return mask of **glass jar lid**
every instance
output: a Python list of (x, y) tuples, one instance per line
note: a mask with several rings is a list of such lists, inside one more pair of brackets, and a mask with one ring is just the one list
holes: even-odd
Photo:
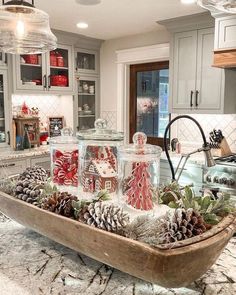
[(53, 137), (49, 140), (49, 143), (52, 144), (78, 144), (79, 142), (77, 138), (73, 136), (73, 132), (72, 128), (68, 127), (66, 127), (61, 130), (61, 136)]
[(124, 133), (122, 132), (117, 132), (116, 130), (112, 130), (107, 128), (107, 121), (104, 119), (97, 119), (94, 124), (95, 128), (94, 129), (82, 130), (80, 131), (76, 134), (78, 139), (81, 140), (89, 140), (108, 141), (122, 141), (124, 138)]
[(141, 132), (138, 132), (134, 134), (133, 139), (133, 144), (130, 144), (122, 147), (121, 146), (119, 150), (121, 154), (126, 155), (131, 155), (140, 157), (143, 155), (149, 156), (160, 157), (162, 152), (162, 148), (161, 147), (149, 144), (147, 144), (147, 137), (145, 133)]

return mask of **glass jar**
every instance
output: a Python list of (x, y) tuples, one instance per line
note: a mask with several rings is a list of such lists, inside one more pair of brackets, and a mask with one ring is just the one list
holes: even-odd
[(78, 144), (79, 142), (77, 138), (72, 136), (73, 132), (71, 128), (65, 127), (61, 132), (61, 136), (51, 138), (49, 142), (50, 144), (51, 168), (51, 177), (54, 184), (60, 189), (66, 189), (68, 192), (68, 188), (75, 188), (77, 193), (78, 181), (78, 175), (79, 157)]
[(76, 134), (79, 140), (80, 168), (80, 183), (79, 190), (81, 192), (80, 198), (91, 200), (95, 193), (104, 190), (111, 194), (117, 192), (118, 186), (118, 177), (117, 150), (118, 146), (122, 144), (124, 137), (123, 133), (107, 129), (107, 121), (102, 119), (97, 119), (95, 122), (95, 129), (82, 130)]
[(141, 132), (136, 132), (133, 137), (133, 144), (125, 146), (119, 148), (119, 178), (120, 182), (119, 191), (119, 201), (126, 210), (132, 211), (137, 213), (150, 211), (154, 212), (157, 195), (157, 188), (159, 184), (160, 172), (160, 158), (162, 150), (159, 146), (157, 146), (146, 144), (147, 140), (147, 136)]

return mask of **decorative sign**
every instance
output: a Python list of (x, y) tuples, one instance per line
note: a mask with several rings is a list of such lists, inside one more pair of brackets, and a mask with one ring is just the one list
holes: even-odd
[(61, 130), (63, 129), (64, 125), (64, 117), (62, 116), (56, 116), (54, 117), (48, 117), (48, 125), (49, 133), (49, 137), (53, 137), (60, 136), (61, 134)]

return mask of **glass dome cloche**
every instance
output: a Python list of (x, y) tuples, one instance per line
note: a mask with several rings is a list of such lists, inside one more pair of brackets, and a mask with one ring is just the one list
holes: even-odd
[(118, 186), (118, 174), (117, 149), (123, 142), (124, 136), (123, 132), (118, 132), (114, 130), (108, 129), (106, 120), (102, 119), (97, 119), (95, 122), (95, 129), (82, 130), (76, 134), (79, 141), (80, 167), (80, 184), (79, 189), (84, 193), (80, 194), (86, 199), (91, 199), (94, 195), (94, 193), (104, 190), (111, 194), (117, 192)]

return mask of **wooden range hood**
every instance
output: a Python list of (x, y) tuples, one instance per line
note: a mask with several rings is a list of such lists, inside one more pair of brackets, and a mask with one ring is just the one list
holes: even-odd
[(236, 68), (236, 49), (228, 49), (226, 50), (220, 50), (214, 51), (214, 61), (213, 65), (214, 67), (223, 68)]

